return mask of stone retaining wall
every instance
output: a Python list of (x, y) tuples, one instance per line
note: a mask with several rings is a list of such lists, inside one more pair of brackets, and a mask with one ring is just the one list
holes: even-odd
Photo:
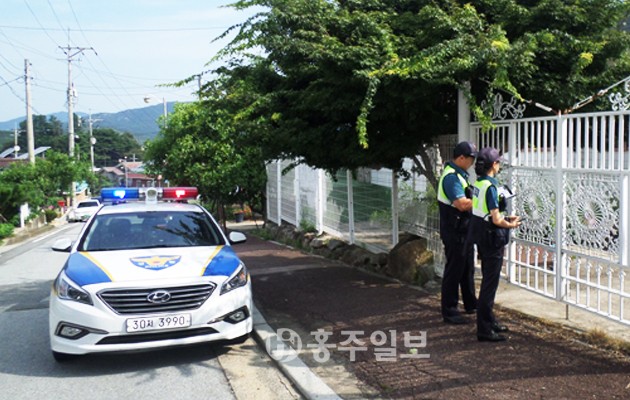
[(338, 260), (348, 265), (393, 278), (409, 283), (427, 288), (436, 288), (436, 278), (433, 268), (433, 255), (431, 251), (427, 250), (426, 239), (413, 235), (408, 235), (401, 237), (399, 243), (388, 253), (373, 253), (359, 246), (348, 243), (338, 238), (325, 233), (321, 235), (310, 232), (303, 232), (288, 224), (279, 226), (271, 222), (266, 222), (264, 229), (269, 238), (292, 246), (308, 252), (328, 258)]

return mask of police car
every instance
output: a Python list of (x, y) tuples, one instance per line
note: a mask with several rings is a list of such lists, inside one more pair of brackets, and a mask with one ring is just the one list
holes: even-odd
[(75, 241), (61, 239), (53, 245), (53, 250), (69, 252), (69, 257), (52, 285), (49, 313), (49, 331), (52, 354), (57, 361), (65, 361), (81, 354), (149, 349), (222, 340), (236, 342), (245, 340), (253, 329), (251, 281), (247, 270), (230, 245), (246, 241), (246, 236), (239, 232), (232, 232), (226, 237), (212, 216), (202, 206), (186, 203), (197, 196), (197, 188), (103, 188), (101, 194), (104, 205), (88, 220)]

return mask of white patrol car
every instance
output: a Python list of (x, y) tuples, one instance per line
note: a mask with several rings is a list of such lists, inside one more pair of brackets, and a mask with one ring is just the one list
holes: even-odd
[(231, 232), (228, 240), (213, 218), (203, 207), (184, 202), (197, 196), (197, 188), (104, 188), (101, 193), (105, 204), (86, 223), (75, 242), (63, 238), (53, 245), (53, 250), (70, 252), (69, 257), (53, 284), (49, 312), (50, 343), (54, 358), (60, 362), (81, 354), (158, 348), (221, 340), (236, 342), (246, 340), (252, 329), (252, 299), (250, 275), (231, 247), (231, 243), (245, 242), (243, 233)]

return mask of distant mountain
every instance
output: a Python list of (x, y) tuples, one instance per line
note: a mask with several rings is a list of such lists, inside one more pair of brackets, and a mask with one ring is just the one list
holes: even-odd
[[(156, 136), (159, 131), (158, 118), (163, 115), (163, 105), (159, 104), (137, 109), (130, 109), (115, 113), (102, 113), (92, 114), (93, 128), (111, 128), (121, 132), (129, 132), (141, 143)], [(24, 121), (24, 117), (8, 120), (0, 123), (0, 130), (9, 131), (13, 131), (15, 126)], [(67, 112), (56, 112), (58, 113), (48, 114), (47, 117), (54, 116), (64, 124), (64, 127), (67, 126)], [(88, 114), (77, 112), (75, 114), (82, 118), (82, 122), (87, 126)], [(167, 103), (167, 109), (168, 113), (172, 113), (175, 103)]]

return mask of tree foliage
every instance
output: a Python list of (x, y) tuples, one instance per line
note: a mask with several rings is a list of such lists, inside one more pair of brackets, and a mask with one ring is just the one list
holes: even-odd
[(0, 171), (0, 215), (9, 220), (18, 214), (20, 206), (27, 202), (33, 211), (46, 206), (55, 206), (57, 200), (64, 197), (64, 191), (68, 190), (73, 182), (80, 181), (90, 181), (94, 179), (90, 169), (89, 163), (81, 163), (73, 161), (68, 155), (53, 151), (48, 151), (45, 158), (36, 158), (35, 164), (25, 163), (13, 163), (7, 168)]
[[(137, 159), (143, 158), (143, 149), (136, 139), (131, 133), (125, 132), (122, 133), (110, 128), (95, 128), (93, 131), (93, 136), (96, 140), (94, 151), (95, 166), (100, 167), (117, 165), (125, 156), (128, 160)], [(79, 146), (82, 155), (81, 160), (89, 160), (89, 133), (82, 131)]]
[[(94, 128), (92, 134), (96, 141), (94, 148), (95, 167), (112, 166), (118, 164), (120, 159), (126, 158), (131, 159), (135, 156), (141, 159), (142, 153), (141, 146), (132, 134), (127, 132), (122, 133), (110, 128)], [(52, 150), (63, 153), (68, 153), (68, 134), (61, 121), (54, 116), (33, 115), (33, 128), (35, 143), (35, 148), (45, 146), (51, 147)], [(75, 115), (75, 154), (78, 159), (90, 162), (90, 140), (88, 128), (86, 123), (80, 123), (81, 119)], [(21, 152), (25, 152), (27, 148), (26, 121), (21, 121), (20, 126), (20, 133), (18, 137), (18, 144), (21, 148)]]
[(568, 110), (571, 105), (630, 74), (629, 34), (619, 29), (621, 21), (628, 16), (628, 2), (615, 0), (446, 0), (241, 0), (234, 4), (236, 8), (261, 7), (261, 12), (225, 33), (237, 30), (236, 37), (218, 57), (230, 59), (230, 66), (222, 71), (223, 76), (241, 77), (255, 93), (242, 98), (243, 117), (260, 126), (258, 130), (246, 131), (261, 145), (266, 158), (285, 157), (333, 172), (340, 168), (375, 167), (384, 166), (398, 170), (404, 157), (413, 157), (421, 167), (424, 161), (416, 157), (437, 134), (456, 133), (456, 94), (459, 89), (465, 93), (476, 116), (487, 124), (492, 110), (481, 106), (497, 91), (505, 91), (522, 100), (539, 102), (557, 110)]
[(265, 183), (265, 167), (258, 149), (242, 142), (242, 133), (237, 128), (239, 123), (233, 123), (234, 113), (227, 110), (227, 96), (209, 96), (207, 100), (194, 103), (177, 105), (173, 113), (169, 114), (168, 126), (162, 130), (155, 139), (147, 142), (145, 146), (145, 159), (149, 173), (160, 174), (173, 185), (182, 186), (196, 186), (205, 200), (213, 203), (213, 208), (219, 210), (226, 204), (247, 202), (260, 206)]

